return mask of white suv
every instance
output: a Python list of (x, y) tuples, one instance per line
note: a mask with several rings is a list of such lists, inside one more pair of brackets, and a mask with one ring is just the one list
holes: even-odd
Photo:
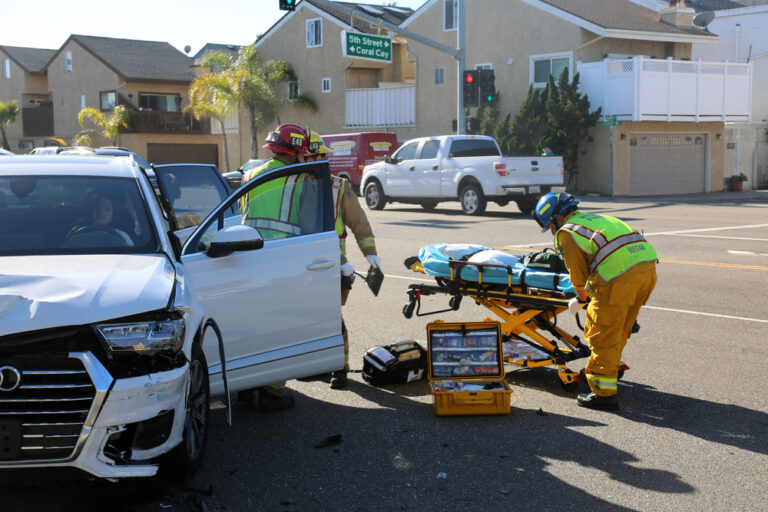
[[(340, 296), (338, 238), (334, 230), (328, 165), (304, 164), (281, 168), (249, 182), (240, 192), (230, 195), (223, 179), (214, 166), (179, 164), (143, 169), (131, 157), (17, 156), (0, 159), (0, 432), (0, 468), (72, 466), (100, 477), (113, 478), (154, 475), (160, 465), (180, 477), (196, 471), (202, 459), (208, 433), (208, 407), (211, 394), (223, 393), (226, 372), (230, 392), (337, 369), (344, 365)], [(302, 229), (287, 237), (267, 240), (242, 220), (238, 204), (245, 193), (283, 194), (282, 178), (298, 174), (302, 186)], [(224, 373), (215, 327), (221, 329), (226, 365)]]

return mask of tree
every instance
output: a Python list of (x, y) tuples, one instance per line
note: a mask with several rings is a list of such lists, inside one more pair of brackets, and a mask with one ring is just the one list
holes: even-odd
[[(225, 96), (248, 111), (252, 146), (251, 157), (256, 158), (261, 144), (258, 137), (258, 130), (277, 117), (281, 101), (275, 93), (275, 87), (277, 83), (295, 78), (295, 74), (289, 65), (283, 60), (270, 60), (262, 63), (253, 44), (240, 49), (236, 58), (232, 59), (229, 55), (219, 52), (210, 52), (201, 61), (201, 66), (211, 68), (211, 72), (199, 78), (199, 87), (204, 90), (209, 89)], [(316, 110), (317, 106), (309, 96), (305, 95), (286, 99), (298, 106), (306, 107)]]
[[(79, 140), (85, 140), (83, 137), (95, 133), (110, 141), (111, 145), (116, 145), (118, 137), (123, 129), (128, 129), (131, 115), (130, 111), (123, 105), (119, 105), (113, 108), (112, 114), (107, 114), (91, 108), (84, 108), (78, 114), (78, 122), (83, 130), (75, 138)], [(89, 119), (98, 129), (86, 129), (85, 123)]]
[(587, 95), (580, 93), (578, 89), (579, 79), (578, 72), (570, 83), (568, 77), (568, 71), (566, 67), (561, 74), (556, 86), (553, 75), (549, 75), (545, 103), (547, 129), (536, 145), (536, 153), (540, 153), (542, 148), (546, 146), (550, 147), (555, 154), (562, 155), (564, 168), (568, 173), (567, 188), (571, 189), (576, 186), (576, 177), (578, 173), (578, 165), (579, 147), (582, 141), (593, 141), (588, 131), (595, 126), (601, 114), (601, 107), (590, 113), (590, 103)]
[[(191, 113), (197, 119), (212, 117), (219, 122), (222, 135), (225, 170), (229, 171), (230, 167), (226, 129), (224, 122), (224, 118), (236, 109), (237, 104), (233, 95), (220, 89), (213, 84), (220, 81), (216, 78), (211, 77), (209, 73), (198, 78), (191, 84), (189, 92), (190, 98), (190, 105), (185, 108), (185, 112)], [(225, 90), (227, 84), (222, 84)]]
[(545, 96), (540, 89), (529, 86), (528, 93), (520, 108), (508, 126), (507, 133), (501, 137), (505, 154), (522, 156), (537, 154), (536, 145), (547, 128), (547, 122), (545, 102)]
[(10, 151), (10, 147), (7, 139), (6, 128), (15, 122), (20, 112), (17, 102), (14, 100), (7, 102), (0, 101), (0, 135), (3, 149)]

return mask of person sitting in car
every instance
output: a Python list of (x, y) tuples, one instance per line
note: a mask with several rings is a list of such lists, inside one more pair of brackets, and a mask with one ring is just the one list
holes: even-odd
[[(87, 218), (84, 225), (73, 229), (67, 237), (67, 240), (89, 234), (101, 234), (106, 233), (114, 240), (106, 245), (133, 246), (133, 241), (129, 235), (124, 231), (118, 228), (114, 227), (115, 213), (115, 203), (108, 195), (100, 193), (95, 193), (89, 198), (87, 210)], [(101, 245), (107, 242), (101, 237), (96, 241), (96, 245)]]

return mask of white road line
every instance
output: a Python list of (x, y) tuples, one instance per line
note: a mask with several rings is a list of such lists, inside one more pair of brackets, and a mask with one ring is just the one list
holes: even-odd
[(768, 256), (768, 253), (757, 253), (749, 251), (728, 250), (727, 252), (731, 254), (743, 255), (760, 256)]
[(768, 224), (757, 224), (755, 225), (729, 226), (723, 227), (705, 228), (686, 230), (673, 231), (652, 233), (644, 233), (645, 236), (663, 235), (680, 234), (700, 232), (718, 231), (727, 230), (742, 229), (746, 229), (762, 227), (768, 227)]
[(718, 314), (708, 313), (693, 311), (649, 306), (643, 306), (643, 308), (671, 312), (691, 314), (704, 316), (708, 316), (720, 318), (731, 319), (755, 322), (762, 323), (768, 323), (768, 320), (758, 319), (752, 318)]
[(408, 277), (400, 276), (385, 274), (385, 277), (400, 279), (413, 280), (425, 282), (433, 283), (435, 279), (428, 279), (412, 277)]
[(768, 239), (758, 238), (736, 237), (732, 237), (709, 235), (702, 235), (680, 234), (670, 235), (670, 236), (691, 237), (703, 238), (724, 239), (734, 240), (755, 241), (759, 241), (768, 242)]

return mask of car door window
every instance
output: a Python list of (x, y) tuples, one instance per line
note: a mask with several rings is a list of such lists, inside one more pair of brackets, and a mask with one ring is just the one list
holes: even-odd
[(438, 150), (440, 145), (440, 141), (436, 140), (429, 140), (425, 141), (421, 151), (420, 159), (433, 159), (437, 157)]
[[(159, 186), (163, 195), (167, 200), (175, 218), (176, 224), (175, 229), (182, 229), (197, 225), (227, 197), (229, 192), (218, 171), (214, 166), (208, 165), (175, 164), (155, 166)], [(237, 212), (233, 209), (230, 213), (234, 216)]]
[(288, 166), (271, 171), (248, 182), (244, 188), (231, 195), (216, 211), (216, 215), (212, 217), (198, 230), (185, 249), (185, 254), (207, 251), (215, 234), (226, 227), (239, 224), (247, 225), (256, 229), (266, 243), (283, 239), (333, 230), (332, 201), (330, 195), (330, 175), (326, 161)]
[(410, 160), (415, 159), (416, 151), (419, 143), (418, 141), (412, 142), (405, 145), (398, 150), (395, 156), (398, 160)]

